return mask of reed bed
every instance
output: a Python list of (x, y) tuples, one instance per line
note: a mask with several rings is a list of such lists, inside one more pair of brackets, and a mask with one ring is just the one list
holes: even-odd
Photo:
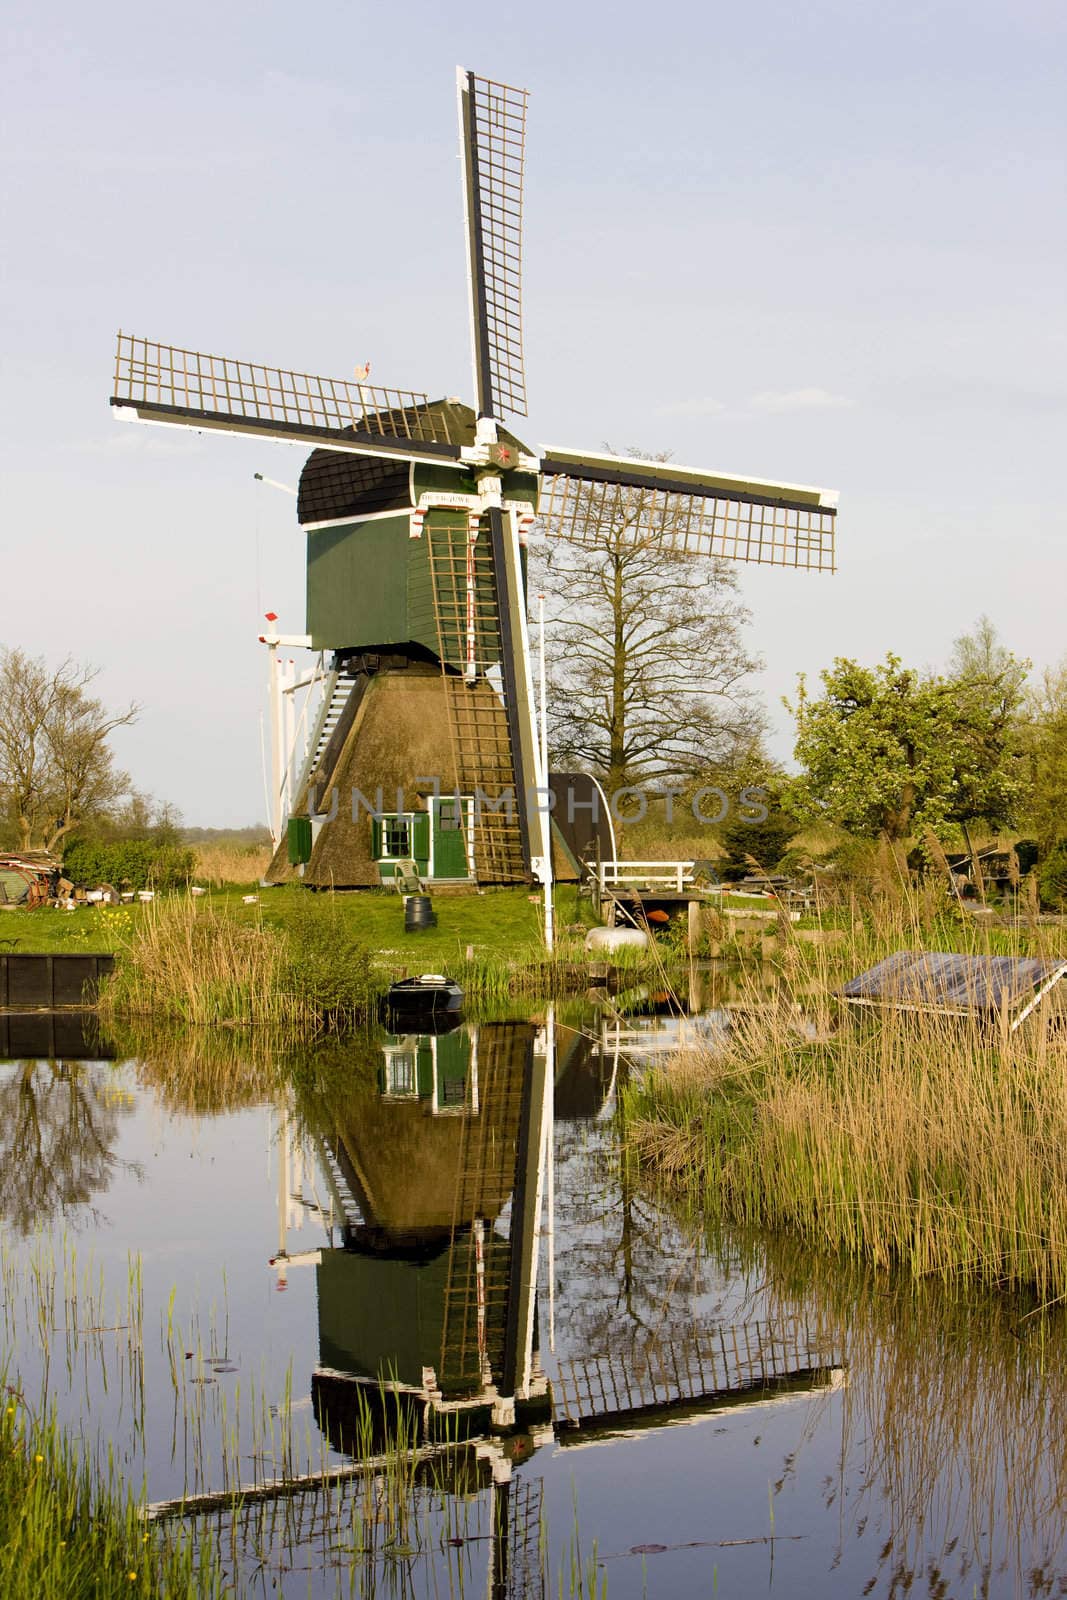
[(115, 1482), (100, 1477), (58, 1427), (53, 1414), (37, 1421), (8, 1389), (0, 1419), (0, 1591), (7, 1600), (107, 1600), (117, 1596), (165, 1596), (169, 1600), (220, 1595), (218, 1572), (212, 1563), (197, 1564), (189, 1537), (146, 1529), (131, 1493)]
[[(938, 1015), (846, 1015), (830, 995), (847, 970), (856, 971), (894, 948), (924, 948), (921, 927), (901, 917), (886, 918), (883, 907), (877, 926), (863, 920), (835, 965), (825, 950), (785, 949), (780, 990), (772, 1002), (755, 992), (741, 1000), (722, 1046), (684, 1054), (626, 1091), (628, 1141), (638, 1158), (715, 1215), (760, 1230), (788, 1230), (809, 1245), (884, 1266), (900, 1263), (913, 1276), (1030, 1287), (1046, 1302), (1067, 1296), (1067, 1036), (1036, 1017), (1016, 1033), (984, 1034), (975, 1022)], [(989, 938), (981, 929), (956, 925), (955, 943), (984, 953), (1012, 942), (1010, 929)], [(1014, 947), (1033, 947), (1035, 930), (1020, 929)]]
[[(563, 940), (551, 952), (540, 946), (503, 953), (475, 953), (448, 967), (469, 998), (478, 1001), (501, 1001), (510, 998), (562, 998), (604, 984), (605, 952), (585, 950), (582, 942)], [(614, 970), (615, 980), (629, 988), (644, 984), (664, 989), (682, 981), (688, 968), (671, 953), (656, 946), (647, 951), (625, 947), (610, 953), (609, 966)]]
[(364, 946), (356, 940), (330, 900), (309, 900), (294, 909), (286, 926), (280, 927), (259, 916), (249, 919), (185, 898), (149, 904), (121, 952), (114, 972), (102, 989), (98, 1009), (107, 1024), (131, 1017), (150, 1016), (164, 1023), (257, 1025), (306, 1036), (324, 1027), (349, 1024), (365, 1017), (371, 996), (370, 958)]
[(194, 845), (196, 882), (209, 887), (247, 886), (259, 883), (269, 867), (273, 852), (269, 843), (248, 845), (212, 843)]

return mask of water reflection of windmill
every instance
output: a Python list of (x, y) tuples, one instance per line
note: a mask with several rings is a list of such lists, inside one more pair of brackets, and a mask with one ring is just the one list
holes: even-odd
[[(237, 1512), (241, 1538), (259, 1562), (276, 1524), (258, 1524), (255, 1506), (298, 1506), (276, 1526), (287, 1541), (299, 1527), (353, 1527), (367, 1593), (379, 1593), (386, 1550), (375, 1532), (389, 1505), (438, 1518), (433, 1535), (416, 1541), (439, 1591), (462, 1592), (474, 1545), (486, 1551), (488, 1593), (497, 1600), (544, 1597), (547, 1567), (540, 1509), (548, 1452), (540, 1454), (541, 1472), (525, 1465), (543, 1444), (626, 1437), (647, 1428), (826, 1388), (837, 1377), (838, 1357), (797, 1325), (752, 1324), (734, 1329), (666, 1307), (655, 1338), (607, 1336), (564, 1358), (540, 1357), (536, 1304), (541, 1202), (551, 1200), (556, 1088), (575, 1119), (589, 1123), (609, 1081), (594, 1037), (556, 1027), (550, 1011), (544, 1027), (514, 1022), (455, 1030), (468, 1040), (446, 1059), (426, 1035), (347, 1041), (315, 1071), (319, 1090), (297, 1090), (299, 1112), (280, 1117), (278, 1198), (281, 1254), (287, 1250), (288, 1227), (313, 1207), (327, 1224), (328, 1247), (302, 1255), (316, 1266), (319, 1355), (311, 1392), (326, 1454), (309, 1438), (309, 1456), (295, 1462), (287, 1435), (284, 1474), (153, 1505), (153, 1517)], [(604, 1272), (571, 1280), (580, 1295), (618, 1297), (607, 1254)], [(319, 1162), (300, 1164), (297, 1133), (301, 1120), (317, 1146)], [(458, 1080), (465, 1059), (465, 1111), (440, 1082)]]
[[(597, 1041), (554, 1025), (542, 1027), (513, 1022), (460, 1028), (443, 1035), (386, 1036), (380, 1043), (376, 1081), (352, 1096), (318, 1144), (342, 1227), (342, 1248), (323, 1251), (317, 1270), (320, 1353), (315, 1394), (331, 1441), (343, 1447), (351, 1419), (386, 1386), (392, 1405), (417, 1408), (424, 1437), (498, 1438), (528, 1429), (537, 1440), (551, 1420), (562, 1433), (646, 1422), (819, 1385), (838, 1361), (802, 1328), (754, 1323), (734, 1328), (665, 1325), (655, 1340), (630, 1341), (553, 1362), (551, 1392), (541, 1358), (536, 1314), (540, 1240), (549, 1234), (548, 1299), (552, 1305), (551, 1225), (555, 1079), (566, 1094), (582, 1071), (578, 1056), (598, 1060)], [(602, 1066), (589, 1083), (611, 1088)], [(611, 1284), (589, 1284), (586, 1292), (611, 1294)], [(540, 1227), (547, 1195), (549, 1227)]]
[[(312, 1382), (317, 1418), (331, 1446), (348, 1454), (385, 1435), (400, 1412), (416, 1415), (422, 1440), (469, 1441), (448, 1469), (436, 1463), (437, 1484), (447, 1487), (449, 1472), (463, 1474), (466, 1490), (490, 1490), (490, 1594), (502, 1600), (542, 1594), (541, 1480), (514, 1476), (514, 1465), (551, 1436), (547, 1380), (538, 1360), (535, 1310), (539, 1215), (550, 1121), (551, 1048), (528, 1022), (453, 1028), (440, 1034), (386, 1036), (382, 1042), (376, 1094), (352, 1099), (348, 1115), (318, 1139), (337, 1209), (344, 1215), (341, 1249), (323, 1251), (317, 1269), (320, 1363)], [(512, 1217), (505, 1237), (499, 1224), (510, 1199)]]
[[(547, 1384), (536, 1354), (535, 1301), (538, 1226), (545, 1160), (547, 1062), (532, 1024), (502, 1023), (458, 1028), (442, 1035), (387, 1036), (382, 1043), (376, 1090), (351, 1096), (334, 1127), (319, 1135), (319, 1151), (342, 1223), (342, 1248), (322, 1252), (317, 1274), (321, 1364), (315, 1378), (316, 1399), (344, 1435), (343, 1414), (366, 1404), (369, 1396), (352, 1392), (352, 1384), (375, 1390), (385, 1380), (398, 1401), (421, 1408), (427, 1435), (458, 1428), (467, 1436), (547, 1417)], [(503, 1233), (500, 1219), (510, 1203), (510, 1227)]]

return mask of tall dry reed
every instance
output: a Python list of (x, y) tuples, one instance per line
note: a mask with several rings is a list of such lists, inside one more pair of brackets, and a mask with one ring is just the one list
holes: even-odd
[(270, 844), (241, 845), (237, 844), (207, 843), (194, 846), (196, 882), (213, 888), (231, 885), (245, 886), (258, 883), (265, 873), (271, 861), (273, 852)]
[[(1067, 1038), (1036, 1018), (1015, 1034), (983, 1032), (975, 1021), (939, 1015), (849, 1014), (831, 995), (844, 973), (819, 949), (804, 968), (793, 953), (791, 978), (772, 1004), (753, 990), (722, 1047), (682, 1056), (628, 1092), (629, 1140), (638, 1156), (720, 1217), (765, 1229), (788, 1230), (809, 1244), (883, 1266), (897, 1261), (915, 1275), (1032, 1286), (1045, 1301), (1067, 1297)], [(856, 970), (892, 948), (919, 948), (916, 929), (882, 907), (874, 938), (863, 928), (842, 962)], [(1003, 944), (1003, 929), (993, 937), (962, 924), (956, 941), (971, 949)]]
[(227, 1023), (307, 1027), (312, 1021), (306, 1000), (288, 982), (288, 945), (282, 932), (260, 921), (247, 921), (190, 900), (172, 900), (153, 903), (146, 908), (101, 994), (99, 1011), (106, 1022), (128, 1016), (151, 1016), (160, 1021), (186, 1024)]

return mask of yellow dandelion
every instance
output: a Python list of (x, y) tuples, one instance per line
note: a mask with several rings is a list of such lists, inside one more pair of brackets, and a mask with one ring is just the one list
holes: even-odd
[(41, 1463), (44, 1459), (43, 1455), (38, 1453), (34, 1458), (37, 1463)]
[(130, 1581), (135, 1581), (137, 1577), (136, 1571), (132, 1571), (128, 1573), (128, 1577)]

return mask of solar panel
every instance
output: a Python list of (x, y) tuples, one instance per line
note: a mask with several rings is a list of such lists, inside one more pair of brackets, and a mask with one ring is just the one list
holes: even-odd
[(897, 951), (863, 973), (847, 981), (840, 996), (852, 1004), (882, 1006), (893, 1009), (991, 1017), (1015, 1013), (1022, 1007), (1022, 1013), (1013, 1017), (1016, 1026), (1051, 988), (1067, 974), (1067, 960), (967, 955), (953, 953)]

